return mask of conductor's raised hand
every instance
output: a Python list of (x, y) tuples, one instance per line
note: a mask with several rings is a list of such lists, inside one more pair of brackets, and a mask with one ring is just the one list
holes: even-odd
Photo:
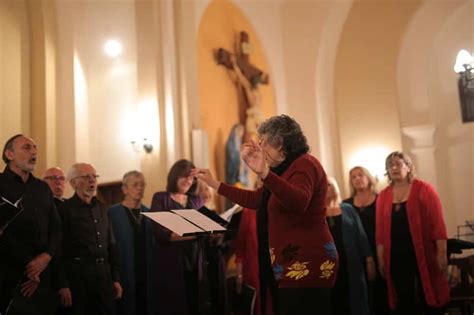
[(266, 161), (265, 157), (265, 153), (261, 147), (257, 143), (251, 139), (251, 140), (243, 144), (241, 155), (242, 160), (247, 164), (249, 168), (262, 178), (264, 178), (268, 175), (269, 167)]
[(191, 174), (190, 175), (204, 182), (209, 186), (215, 189), (218, 189), (220, 182), (215, 179), (211, 173), (209, 169), (204, 169), (196, 168), (191, 170)]

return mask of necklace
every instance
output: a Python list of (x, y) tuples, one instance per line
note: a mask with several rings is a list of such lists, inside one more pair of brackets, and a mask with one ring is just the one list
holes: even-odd
[(406, 201), (408, 198), (409, 193), (411, 186), (409, 183), (408, 185), (398, 188), (394, 187), (393, 190), (393, 202), (395, 206), (395, 210), (397, 213), (400, 209), (401, 205), (401, 203)]
[(124, 206), (128, 211), (132, 217), (135, 224), (140, 224), (141, 222), (142, 216), (140, 212), (140, 208), (130, 208), (126, 206)]
[(354, 196), (354, 206), (359, 209), (360, 212), (364, 212), (367, 207), (372, 204), (375, 200), (375, 195), (372, 193), (363, 199), (362, 198), (360, 195), (360, 194)]
[(187, 206), (188, 196), (185, 194), (171, 194), (171, 198), (181, 206), (181, 207), (186, 208)]

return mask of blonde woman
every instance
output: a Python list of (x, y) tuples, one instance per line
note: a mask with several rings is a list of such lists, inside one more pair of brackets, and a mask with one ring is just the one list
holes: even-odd
[(376, 234), (377, 252), (380, 272), (387, 279), (388, 294), (390, 306), (397, 314), (409, 315), (428, 314), (443, 314), (442, 308), (449, 300), (449, 290), (446, 276), (447, 260), (446, 246), (447, 234), (440, 201), (438, 195), (431, 185), (414, 177), (414, 167), (411, 160), (405, 153), (396, 151), (388, 155), (385, 164), (390, 185), (381, 192), (377, 200)]
[[(343, 202), (351, 204), (358, 214), (363, 226), (371, 248), (372, 253), (376, 253), (375, 237), (376, 215), (376, 201), (377, 199), (376, 180), (368, 170), (361, 166), (355, 166), (350, 170), (349, 175), (350, 197)], [(389, 310), (386, 285), (385, 281), (377, 271), (375, 279), (368, 284), (369, 302), (369, 306), (372, 314), (380, 315), (389, 314)]]
[(375, 278), (375, 265), (371, 250), (364, 229), (358, 216), (351, 204), (341, 203), (340, 193), (337, 183), (334, 178), (328, 178), (328, 190), (326, 199), (327, 209), (327, 221), (338, 252), (340, 265), (335, 285), (331, 291), (332, 311), (332, 315), (369, 315), (367, 287), (364, 271), (364, 264), (369, 280)]

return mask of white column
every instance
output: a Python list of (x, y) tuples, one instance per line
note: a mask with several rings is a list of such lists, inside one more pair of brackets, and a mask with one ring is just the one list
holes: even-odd
[(434, 139), (435, 127), (434, 125), (419, 125), (421, 126), (408, 127), (402, 128), (402, 134), (412, 140), (413, 144), (410, 149), (409, 152), (412, 156), (416, 168), (415, 171), (421, 179), (425, 180), (431, 184), (437, 189), (437, 171), (436, 164)]
[(177, 94), (177, 52), (176, 41), (175, 18), (175, 13), (173, 1), (159, 1), (160, 11), (160, 22), (161, 38), (162, 60), (163, 95), (164, 101), (166, 146), (167, 158), (169, 166), (174, 163), (177, 158), (181, 156), (181, 144), (179, 139), (182, 135), (179, 131), (179, 110)]

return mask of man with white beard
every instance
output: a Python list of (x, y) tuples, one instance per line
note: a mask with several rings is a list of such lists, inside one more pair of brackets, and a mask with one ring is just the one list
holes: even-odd
[(76, 194), (65, 202), (65, 210), (60, 213), (63, 225), (63, 241), (61, 262), (62, 270), (60, 278), (60, 296), (64, 314), (84, 315), (88, 314), (101, 315), (112, 315), (116, 313), (114, 300), (122, 297), (122, 288), (119, 281), (119, 271), (115, 240), (105, 206), (98, 201), (96, 197), (98, 175), (92, 165), (84, 163), (75, 163), (70, 170), (67, 177)]

